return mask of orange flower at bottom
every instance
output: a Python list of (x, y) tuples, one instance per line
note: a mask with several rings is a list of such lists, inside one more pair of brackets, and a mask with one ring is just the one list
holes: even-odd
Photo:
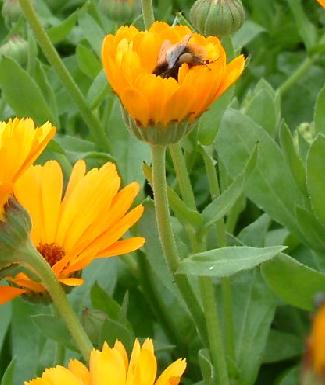
[[(108, 162), (99, 169), (93, 169), (86, 173), (86, 167), (84, 161), (79, 161), (75, 164), (66, 190), (63, 197), (63, 176), (61, 168), (56, 161), (49, 161), (43, 166), (33, 166), (24, 173), (14, 187), (14, 194), (21, 205), (26, 208), (31, 218), (32, 225), (31, 238), (33, 245), (47, 261), (60, 282), (69, 286), (77, 286), (82, 284), (84, 280), (74, 277), (76, 273), (92, 262), (96, 258), (105, 258), (128, 253), (137, 249), (144, 244), (144, 238), (136, 237), (120, 240), (123, 235), (136, 223), (143, 213), (143, 206), (139, 205), (130, 211), (128, 211), (139, 190), (138, 183), (132, 183), (120, 190), (120, 178), (113, 163)], [(0, 286), (0, 304), (5, 302), (20, 294), (44, 293), (45, 289), (40, 283), (33, 280), (24, 273), (20, 273), (14, 277), (6, 277), (15, 286)]]
[(325, 7), (325, 0), (317, 0), (324, 9)]
[(20, 119), (16, 118), (7, 122), (0, 122), (0, 210), (0, 220), (2, 216), (3, 207), (11, 194), (13, 185), (26, 169), (37, 159), (53, 136), (55, 135), (55, 127), (48, 123), (46, 123), (40, 127), (35, 127), (32, 119)]
[(325, 376), (325, 303), (317, 313), (314, 318), (313, 325), (310, 337), (308, 342), (309, 354), (308, 360), (311, 364), (313, 370), (316, 374), (321, 376)]
[(186, 367), (186, 361), (183, 359), (179, 359), (168, 366), (156, 380), (157, 368), (157, 364), (152, 341), (148, 338), (141, 346), (136, 339), (129, 363), (124, 346), (118, 340), (112, 349), (105, 342), (102, 351), (92, 350), (89, 363), (89, 369), (77, 360), (71, 360), (68, 365), (68, 368), (61, 366), (45, 370), (41, 377), (24, 383), (27, 385), (129, 385), (178, 385), (181, 377)]

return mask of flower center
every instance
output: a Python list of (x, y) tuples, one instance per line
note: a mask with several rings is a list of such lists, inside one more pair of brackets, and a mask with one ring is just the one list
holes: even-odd
[(65, 254), (64, 249), (54, 243), (48, 244), (44, 244), (40, 243), (37, 248), (37, 249), (44, 258), (50, 265), (51, 267), (57, 263), (58, 261), (62, 259)]

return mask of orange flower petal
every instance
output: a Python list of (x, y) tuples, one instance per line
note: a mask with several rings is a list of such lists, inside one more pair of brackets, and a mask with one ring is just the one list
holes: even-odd
[(27, 291), (26, 290), (10, 286), (0, 286), (0, 304), (3, 304), (12, 300), (18, 296), (19, 296), (25, 293)]

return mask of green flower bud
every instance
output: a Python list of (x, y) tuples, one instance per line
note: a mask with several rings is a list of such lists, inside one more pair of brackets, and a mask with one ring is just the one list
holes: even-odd
[(17, 263), (21, 263), (23, 251), (29, 244), (29, 236), (31, 229), (31, 223), (30, 218), (26, 210), (13, 198), (9, 198), (8, 202), (5, 204), (3, 216), (0, 222), (0, 270), (5, 269)]
[(201, 33), (205, 35), (215, 35), (221, 37), (230, 35), (237, 31), (243, 24), (245, 20), (245, 12), (241, 0), (197, 0), (193, 5), (190, 12), (190, 19), (194, 27)]
[(139, 13), (140, 7), (138, 0), (100, 0), (99, 5), (101, 10), (108, 16), (113, 20), (120, 22), (125, 22), (130, 21)]
[(27, 63), (28, 44), (26, 40), (19, 36), (12, 36), (6, 43), (1, 46), (0, 47), (0, 55), (4, 55), (9, 57), (17, 61), (19, 64), (24, 65)]
[(298, 127), (297, 129), (302, 138), (309, 144), (312, 144), (315, 139), (317, 135), (316, 129), (315, 128), (313, 124), (309, 123), (301, 123)]
[(22, 11), (19, 2), (19, 0), (5, 0), (3, 1), (2, 10), (2, 14), (7, 24), (9, 25), (16, 22), (22, 14)]

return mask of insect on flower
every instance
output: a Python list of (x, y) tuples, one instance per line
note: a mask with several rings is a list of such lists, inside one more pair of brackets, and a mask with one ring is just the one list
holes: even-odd
[(199, 46), (194, 44), (190, 44), (189, 42), (193, 34), (187, 34), (180, 43), (175, 44), (171, 44), (170, 40), (165, 40), (161, 46), (158, 58), (157, 65), (154, 70), (152, 74), (165, 78), (171, 77), (177, 80), (178, 71), (182, 64), (187, 64), (190, 68), (197, 65), (206, 65), (212, 62), (211, 61), (203, 59), (204, 54), (204, 50)]

